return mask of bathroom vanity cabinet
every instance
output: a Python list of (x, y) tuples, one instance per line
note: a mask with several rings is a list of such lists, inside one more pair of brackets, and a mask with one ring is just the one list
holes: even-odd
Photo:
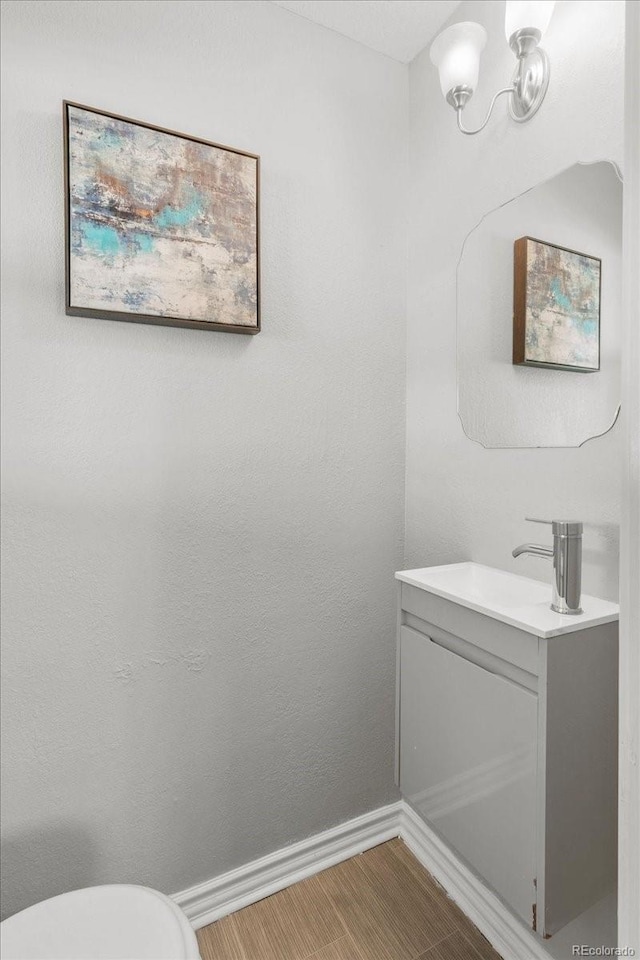
[[(398, 573), (397, 777), (404, 798), (474, 870), (531, 927), (543, 936), (550, 936), (613, 889), (616, 877), (617, 775), (617, 606), (597, 600), (596, 615), (589, 615), (590, 598), (584, 598), (585, 615), (573, 619), (548, 612), (546, 585), (497, 571), (494, 580), (478, 564), (459, 565)], [(428, 573), (465, 567), (460, 594)], [(521, 594), (502, 604), (505, 584), (499, 577), (512, 579)], [(528, 617), (526, 600), (533, 598), (534, 615)], [(486, 593), (499, 597), (498, 604), (482, 600)]]

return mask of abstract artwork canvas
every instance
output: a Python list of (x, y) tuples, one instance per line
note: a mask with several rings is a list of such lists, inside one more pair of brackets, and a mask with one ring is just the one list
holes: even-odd
[(601, 259), (529, 237), (522, 237), (514, 243), (514, 316), (513, 363), (584, 372), (594, 372), (600, 369), (600, 321)]
[(259, 162), (258, 156), (65, 101), (64, 105), (66, 201), (66, 314), (254, 334), (260, 331), (258, 202)]

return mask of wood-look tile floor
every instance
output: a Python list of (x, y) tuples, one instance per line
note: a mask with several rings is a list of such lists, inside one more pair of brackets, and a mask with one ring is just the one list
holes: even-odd
[(198, 931), (198, 940), (203, 960), (501, 960), (489, 943), (421, 866), (400, 839), (395, 839), (292, 886)]

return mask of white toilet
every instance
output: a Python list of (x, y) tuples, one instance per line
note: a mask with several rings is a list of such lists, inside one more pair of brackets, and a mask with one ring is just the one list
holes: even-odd
[(146, 887), (120, 884), (91, 887), (69, 892), (38, 903), (8, 918), (0, 924), (0, 955), (3, 960), (201, 960), (195, 933), (183, 912), (168, 896)]

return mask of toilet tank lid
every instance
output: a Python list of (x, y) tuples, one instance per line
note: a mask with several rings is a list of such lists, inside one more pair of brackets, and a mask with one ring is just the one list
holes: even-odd
[(134, 885), (104, 885), (69, 892), (38, 903), (0, 923), (0, 955), (3, 960), (200, 960), (196, 937), (185, 915), (169, 897), (150, 888)]

